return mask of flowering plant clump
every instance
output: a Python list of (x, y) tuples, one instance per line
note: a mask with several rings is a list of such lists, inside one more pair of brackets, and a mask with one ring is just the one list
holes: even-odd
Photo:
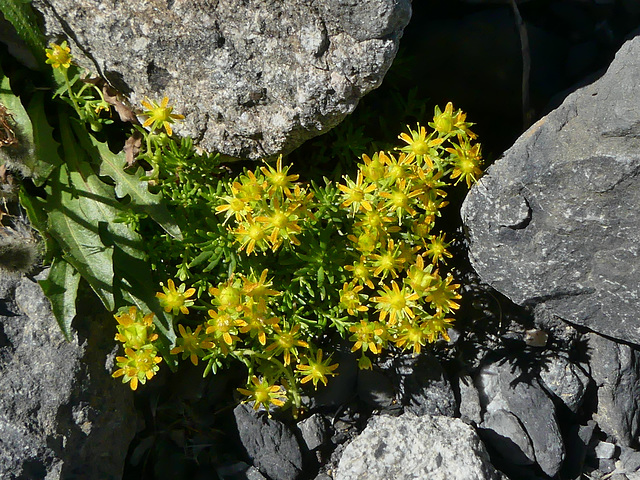
[(267, 164), (232, 175), (212, 165), (207, 180), (202, 164), (190, 151), (188, 144), (162, 146), (155, 173), (159, 188), (184, 220), (185, 240), (179, 241), (164, 232), (154, 236), (150, 253), (155, 270), (182, 283), (177, 291), (173, 279), (157, 295), (179, 326), (181, 336), (172, 351), (195, 364), (205, 361), (205, 374), (231, 364), (236, 359), (247, 366), (247, 386), (237, 389), (258, 407), (300, 406), (300, 389), (309, 382), (316, 388), (338, 373), (328, 349), (335, 334), (353, 343), (351, 350), (358, 353), (360, 368), (372, 368), (372, 357), (391, 347), (419, 353), (425, 346), (441, 338), (446, 339), (461, 297), (458, 285), (446, 268), (451, 243), (435, 226), (447, 202), (446, 188), (461, 182), (470, 185), (481, 175), (480, 149), (464, 113), (448, 104), (443, 111), (437, 109), (429, 130), (419, 124), (398, 137), (402, 143), (394, 150), (362, 155), (353, 176), (344, 176), (340, 183), (303, 183), (281, 156), (272, 165)]
[[(447, 189), (459, 184), (469, 187), (481, 176), (481, 151), (465, 114), (448, 103), (443, 110), (437, 107), (431, 123), (410, 127), (398, 137), (397, 147), (361, 155), (350, 173), (338, 181), (316, 178), (304, 180), (282, 156), (251, 168), (240, 168), (238, 163), (223, 165), (221, 156), (197, 150), (190, 139), (173, 137), (173, 125), (182, 119), (165, 95), (159, 102), (145, 99), (141, 109), (133, 109), (101, 79), (90, 78), (74, 63), (69, 47), (64, 43), (46, 49), (47, 61), (54, 69), (58, 113), (55, 136), (44, 115), (33, 115), (38, 127), (22, 129), (36, 132), (46, 159), (36, 159), (29, 167), (45, 197), (20, 196), (29, 216), (47, 240), (46, 258), (52, 265), (43, 285), (63, 332), (69, 337), (79, 280), (85, 280), (109, 311), (115, 312), (116, 339), (124, 347), (113, 374), (135, 390), (158, 373), (161, 362), (174, 370), (180, 360), (203, 366), (203, 375), (243, 364), (247, 383), (236, 390), (257, 408), (300, 408), (303, 389), (324, 387), (340, 371), (331, 348), (341, 337), (359, 357), (359, 368), (372, 368), (374, 357), (389, 349), (419, 353), (429, 344), (448, 337), (447, 331), (460, 304), (460, 287), (447, 267), (451, 242), (437, 227), (447, 203)], [(122, 150), (116, 154), (97, 132), (118, 120), (130, 132)]]

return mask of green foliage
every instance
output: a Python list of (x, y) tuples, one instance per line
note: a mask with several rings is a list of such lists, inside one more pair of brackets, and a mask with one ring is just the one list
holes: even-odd
[[(403, 143), (362, 154), (369, 140), (362, 129), (351, 125), (335, 132), (337, 158), (330, 158), (346, 172), (338, 181), (319, 176), (303, 182), (283, 158), (251, 168), (222, 164), (221, 156), (197, 150), (190, 139), (174, 139), (171, 124), (182, 119), (164, 97), (160, 102), (145, 100), (142, 126), (130, 109), (100, 86), (100, 80), (83, 81), (65, 44), (47, 49), (48, 62), (54, 67), (58, 81), (55, 130), (36, 106), (15, 114), (36, 152), (28, 172), (45, 191), (43, 197), (20, 196), (32, 222), (48, 240), (48, 257), (53, 261), (48, 278), (43, 284), (64, 334), (70, 336), (78, 284), (81, 276), (114, 315), (124, 352), (113, 375), (134, 389), (154, 377), (163, 358), (171, 367), (179, 357), (196, 365), (204, 363), (203, 375), (243, 363), (247, 372), (246, 388), (237, 389), (258, 407), (290, 407), (299, 410), (304, 384), (323, 385), (339, 371), (331, 359), (331, 345), (339, 336), (353, 344), (352, 351), (360, 351), (360, 368), (371, 368), (371, 357), (389, 348), (420, 352), (424, 346), (446, 336), (461, 295), (444, 262), (451, 257), (445, 235), (435, 229), (449, 188), (461, 182), (469, 186), (480, 176), (481, 151), (464, 113), (450, 105), (436, 111), (428, 130), (420, 124), (397, 137)], [(96, 134), (111, 120), (112, 107), (133, 126), (123, 152), (115, 153)], [(406, 110), (416, 112), (416, 98), (409, 98)], [(58, 153), (36, 154), (44, 146)], [(355, 168), (348, 163), (360, 155)], [(68, 116), (70, 106), (79, 118)], [(61, 141), (58, 149), (53, 134)]]
[(39, 28), (36, 17), (30, 4), (32, 0), (0, 0), (0, 11), (6, 20), (10, 22), (14, 27), (16, 31), (28, 47), (34, 57), (38, 60), (42, 67), (44, 67), (44, 61), (43, 54), (45, 47), (45, 39)]

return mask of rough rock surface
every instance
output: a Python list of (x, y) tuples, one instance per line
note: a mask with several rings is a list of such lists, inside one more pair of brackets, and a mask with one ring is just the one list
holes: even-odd
[(640, 220), (637, 214), (640, 204), (640, 110), (637, 103), (629, 100), (640, 96), (640, 36), (622, 46), (605, 75), (596, 82), (569, 95), (560, 107), (536, 123), (491, 167), (466, 198), (461, 212), (470, 237), (470, 260), (481, 278), (518, 304), (544, 304), (551, 312), (564, 320), (628, 342), (640, 343), (640, 323), (637, 318), (640, 304)]
[(564, 459), (564, 446), (553, 403), (541, 387), (537, 378), (529, 378), (507, 362), (489, 364), (482, 369), (477, 380), (484, 412), (483, 422), (480, 426), (483, 432), (483, 438), (490, 439), (493, 446), (506, 458), (517, 465), (537, 463), (547, 475), (554, 476), (559, 470)]
[(291, 430), (281, 422), (273, 418), (269, 418), (265, 412), (255, 412), (248, 404), (240, 404), (233, 410), (240, 439), (253, 465), (270, 478), (281, 480), (296, 480), (302, 472), (302, 454), (299, 443)]
[(39, 285), (29, 278), (0, 271), (0, 401), (0, 476), (3, 480), (22, 479), (60, 479), (115, 480), (121, 477), (128, 448), (136, 429), (136, 416), (131, 390), (110, 377), (115, 357), (112, 325), (84, 318), (76, 322), (81, 329), (72, 342), (65, 341)]
[(505, 478), (491, 465), (483, 444), (473, 428), (465, 424), (461, 420), (442, 416), (418, 416), (409, 413), (396, 417), (384, 416), (374, 417), (364, 431), (345, 448), (334, 478), (340, 480), (386, 479), (402, 480), (417, 479), (442, 480), (484, 480)]
[(587, 374), (581, 366), (571, 362), (566, 356), (560, 355), (548, 356), (546, 365), (540, 370), (540, 378), (542, 382), (542, 386), (551, 394), (564, 403), (572, 412), (576, 413), (583, 401), (589, 382), (589, 378)]
[(640, 358), (638, 350), (634, 349), (627, 345), (619, 344), (593, 333), (587, 334), (590, 355), (592, 359), (591, 364), (591, 374), (597, 387), (597, 410), (594, 417), (598, 424), (599, 428), (622, 445), (628, 446), (637, 441), (640, 430)]
[(33, 5), (44, 14), (47, 35), (68, 37), (76, 53), (83, 52), (81, 62), (104, 76), (136, 105), (147, 96), (156, 100), (168, 95), (179, 113), (186, 115), (186, 121), (174, 130), (198, 139), (203, 148), (238, 157), (256, 159), (292, 150), (306, 140), (327, 131), (353, 111), (361, 97), (380, 84), (395, 55), (402, 32), (411, 15), (411, 0), (367, 0), (363, 1), (323, 0), (244, 0), (204, 0), (197, 2), (182, 0), (137, 0), (106, 2), (99, 0), (36, 0)]

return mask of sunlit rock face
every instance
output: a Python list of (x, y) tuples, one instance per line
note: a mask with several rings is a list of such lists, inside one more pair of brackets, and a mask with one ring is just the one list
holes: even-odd
[(249, 0), (241, 2), (234, 0), (157, 0), (151, 1), (139, 0), (108, 2), (97, 0), (36, 0), (33, 5), (44, 14), (46, 32), (50, 38), (67, 38), (83, 65), (99, 72), (138, 106), (145, 97), (159, 99), (167, 95), (175, 106), (175, 112), (186, 116), (186, 120), (175, 129), (178, 134), (195, 137), (203, 148), (241, 158), (256, 159), (290, 151), (306, 140), (329, 130), (355, 109), (360, 98), (380, 84), (396, 53), (401, 35), (411, 16), (411, 0), (375, 0), (357, 1), (319, 0), (313, 1)]

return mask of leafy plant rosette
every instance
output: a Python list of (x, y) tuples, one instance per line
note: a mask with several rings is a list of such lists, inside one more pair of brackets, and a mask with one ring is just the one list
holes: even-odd
[[(448, 103), (443, 111), (436, 107), (432, 122), (400, 134), (397, 149), (362, 155), (354, 174), (335, 184), (326, 179), (303, 182), (281, 156), (274, 162), (240, 169), (237, 164), (224, 165), (220, 156), (197, 150), (190, 139), (173, 137), (172, 124), (184, 118), (175, 112), (166, 97), (158, 102), (145, 100), (142, 110), (134, 111), (102, 80), (88, 77), (74, 62), (65, 43), (47, 48), (47, 62), (53, 66), (60, 99), (56, 121), (59, 144), (41, 106), (44, 98), (35, 96), (25, 110), (3, 76), (0, 102), (8, 108), (19, 134), (20, 149), (32, 152), (22, 162), (9, 147), (1, 149), (7, 166), (18, 165), (44, 193), (36, 197), (21, 191), (20, 199), (30, 219), (46, 241), (46, 258), (51, 264), (47, 279), (41, 282), (64, 334), (70, 336), (80, 278), (85, 280), (116, 319), (116, 339), (124, 347), (113, 374), (134, 389), (152, 379), (164, 363), (175, 369), (178, 359), (204, 365), (204, 375), (242, 362), (247, 370), (247, 384), (237, 390), (257, 408), (300, 407), (304, 384), (325, 385), (339, 367), (332, 359), (331, 346), (337, 335), (352, 343), (351, 351), (359, 353), (359, 368), (372, 368), (372, 357), (389, 348), (420, 352), (424, 346), (447, 336), (459, 303), (459, 286), (446, 268), (449, 242), (435, 226), (446, 204), (447, 189), (460, 183), (469, 187), (481, 174), (480, 147), (465, 114)], [(117, 114), (131, 132), (123, 150), (116, 154), (95, 134)], [(78, 114), (70, 119), (68, 106)]]

